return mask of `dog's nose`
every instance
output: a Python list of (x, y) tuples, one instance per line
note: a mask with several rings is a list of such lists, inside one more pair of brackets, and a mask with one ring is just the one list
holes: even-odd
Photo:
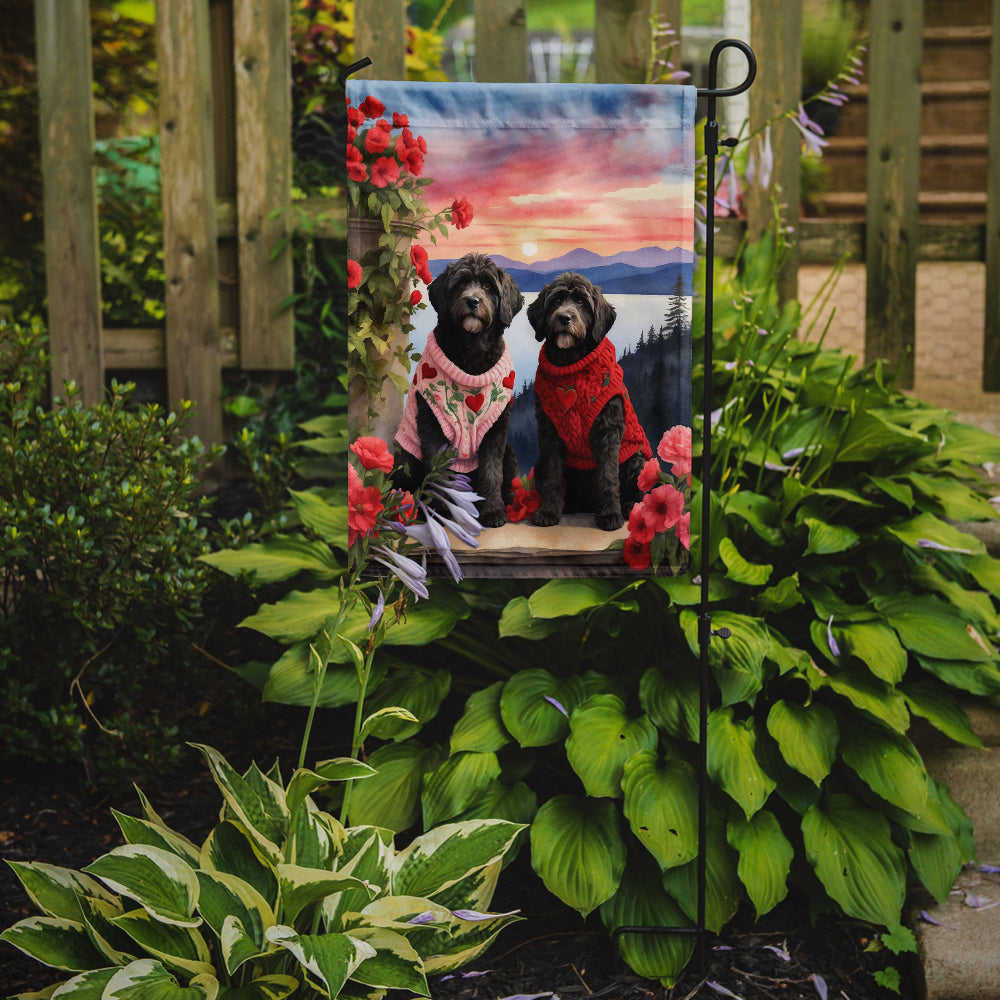
[(473, 310), (477, 309), (481, 301), (478, 296), (469, 295), (464, 297), (464, 301), (469, 308)]
[(569, 326), (572, 321), (573, 317), (570, 312), (561, 312), (556, 315), (556, 318), (560, 325), (564, 327)]

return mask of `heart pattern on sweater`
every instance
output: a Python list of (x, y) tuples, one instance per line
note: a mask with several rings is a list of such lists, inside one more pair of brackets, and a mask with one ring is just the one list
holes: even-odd
[(426, 362), (423, 362), (421, 368), (421, 374), (424, 379), (430, 380), (436, 377), (438, 373), (436, 368), (432, 365)]
[(465, 402), (469, 409), (476, 415), (482, 407), (485, 401), (485, 396), (483, 392), (480, 392), (474, 395), (467, 395), (465, 398)]
[(558, 398), (563, 408), (567, 411), (574, 406), (577, 399), (577, 393), (575, 388), (571, 386), (557, 386)]
[(515, 379), (515, 373), (512, 369), (507, 376), (503, 378), (502, 384), (507, 390), (512, 390), (514, 385)]

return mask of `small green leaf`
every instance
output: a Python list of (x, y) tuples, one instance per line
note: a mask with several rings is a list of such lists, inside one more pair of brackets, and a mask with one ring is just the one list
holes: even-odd
[(426, 776), (421, 800), (425, 828), (430, 828), (444, 821), (453, 819), (469, 807), (500, 774), (500, 766), (494, 753), (462, 752), (450, 755), (437, 769)]
[(740, 721), (733, 719), (733, 708), (728, 707), (712, 710), (708, 720), (708, 772), (713, 781), (738, 803), (748, 819), (758, 811), (776, 786), (776, 782), (763, 770), (756, 758), (756, 733), (753, 717)]
[(817, 702), (813, 702), (805, 706), (779, 699), (773, 705), (767, 717), (767, 730), (779, 745), (783, 757), (789, 765), (808, 777), (818, 786), (831, 770), (835, 759), (839, 735), (835, 717), (828, 707)]
[(727, 569), (727, 576), (736, 582), (750, 586), (762, 586), (767, 583), (773, 570), (772, 564), (753, 564), (749, 562), (740, 554), (735, 545), (729, 537), (723, 537), (719, 543), (719, 554)]
[(788, 893), (787, 881), (795, 851), (784, 834), (774, 814), (762, 809), (749, 819), (739, 816), (731, 820), (726, 828), (729, 845), (739, 852), (737, 872), (755, 908), (758, 919), (777, 905)]

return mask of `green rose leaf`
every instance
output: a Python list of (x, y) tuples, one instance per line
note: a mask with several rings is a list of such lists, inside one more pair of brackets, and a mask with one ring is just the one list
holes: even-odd
[(631, 720), (626, 715), (624, 702), (615, 695), (593, 695), (575, 709), (570, 720), (571, 733), (566, 742), (566, 754), (571, 767), (580, 778), (588, 796), (618, 798), (622, 795), (621, 784), (623, 767), (628, 758), (638, 750), (654, 750), (658, 741), (658, 731), (647, 715)]
[(620, 832), (616, 805), (609, 800), (562, 795), (550, 799), (541, 806), (532, 825), (530, 834), (532, 866), (551, 893), (585, 916), (611, 897), (617, 890), (626, 864), (626, 848)]

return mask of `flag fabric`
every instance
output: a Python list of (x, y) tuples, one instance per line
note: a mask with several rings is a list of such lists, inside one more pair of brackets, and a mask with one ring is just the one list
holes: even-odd
[[(695, 261), (694, 190), (695, 88), (685, 86), (639, 85), (424, 83), (348, 80), (349, 255), (356, 283), (374, 271), (388, 244), (389, 221), (410, 220), (404, 235), (416, 280), (398, 292), (407, 306), (406, 323), (395, 335), (413, 348), (409, 372), (383, 383), (385, 395), (369, 410), (396, 422), (408, 390), (399, 385), (418, 372), (421, 354), (440, 320), (429, 285), (468, 254), (483, 254), (516, 285), (523, 302), (504, 331), (513, 385), (508, 441), (516, 457), (516, 479), (507, 485), (507, 524), (481, 532), (479, 550), (459, 552), (466, 575), (628, 575), (640, 572), (680, 573), (687, 569), (691, 450), (691, 307)], [(586, 388), (603, 373), (545, 388), (546, 411), (535, 388), (541, 362), (549, 376), (545, 319), (548, 295), (567, 273), (576, 274), (610, 320), (603, 332), (602, 358), (611, 351), (627, 414), (641, 425), (646, 447), (630, 448), (629, 472), (622, 463), (622, 525), (615, 529), (599, 509), (607, 498), (572, 479), (558, 524), (533, 526), (538, 507), (545, 509), (550, 449), (540, 439), (538, 414), (575, 406), (574, 434), (586, 436), (593, 414), (582, 416), (587, 393), (598, 411), (598, 394)], [(360, 243), (357, 234), (366, 217), (383, 239), (380, 246)], [(355, 336), (363, 320), (352, 314), (350, 321)]]

